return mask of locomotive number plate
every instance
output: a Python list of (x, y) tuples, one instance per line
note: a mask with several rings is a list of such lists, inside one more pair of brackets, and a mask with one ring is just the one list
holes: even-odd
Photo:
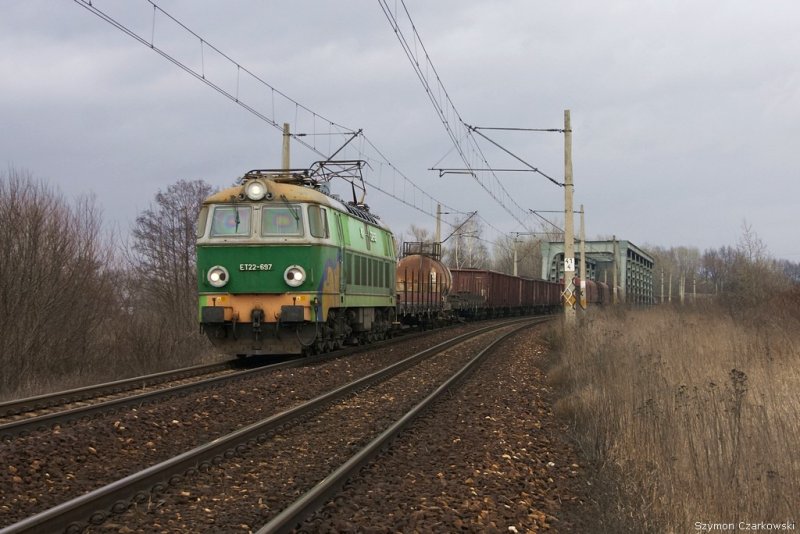
[(272, 264), (268, 264), (264, 263), (260, 264), (250, 263), (246, 263), (242, 264), (239, 264), (239, 271), (271, 271), (273, 266)]

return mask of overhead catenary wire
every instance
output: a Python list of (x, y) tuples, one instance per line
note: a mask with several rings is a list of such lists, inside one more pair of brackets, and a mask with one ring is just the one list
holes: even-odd
[[(241, 69), (240, 64), (202, 38), (171, 15), (159, 7), (150, 0), (144, 0), (152, 5), (154, 10), (151, 37), (149, 41), (128, 27), (101, 10), (89, 0), (72, 0), (76, 3), (142, 44), (148, 47), (178, 67), (270, 125), (282, 131), (283, 127), (274, 118), (270, 117), (244, 102), (238, 96), (224, 89), (218, 84), (211, 81), (205, 74), (205, 67), (199, 72), (182, 62), (159, 47), (155, 45), (155, 28), (156, 14), (161, 13), (169, 18), (194, 37), (200, 41), (201, 45), (212, 49), (237, 67), (237, 74)], [(245, 68), (246, 73), (271, 90), (272, 94), (276, 94), (300, 107), (300, 104), (275, 88)], [(351, 130), (319, 115), (302, 105), (304, 110), (327, 121), (331, 126), (343, 129), (342, 134), (353, 133)], [(322, 152), (298, 137), (293, 135), (298, 142), (315, 153), (324, 157)]]
[(545, 129), (539, 128), (531, 128), (509, 127), (488, 127), (472, 126), (471, 128), (474, 130), (488, 130), (511, 131), (519, 131), (540, 132), (559, 133), (563, 133), (567, 132), (567, 130), (555, 128), (549, 128)]
[(468, 128), (476, 133), (526, 166), (529, 167), (532, 172), (535, 172), (543, 176), (559, 187), (565, 187), (564, 183), (558, 181), (552, 177), (546, 174), (537, 168), (531, 165), (521, 158), (487, 136), (478, 131), (478, 129), (473, 126), (466, 125)]
[[(326, 154), (315, 144), (305, 142), (304, 137), (326, 136), (330, 139), (335, 136), (353, 136), (357, 130), (337, 123), (312, 110), (273, 86), (202, 37), (151, 0), (142, 0), (153, 7), (153, 12), (149, 38), (143, 36), (94, 5), (91, 0), (72, 0), (77, 4), (132, 38), (156, 52), (162, 57), (268, 124), (283, 132), (283, 126), (277, 115), (276, 101), (287, 103), (293, 108), (294, 122), (298, 124), (300, 112), (309, 115), (313, 133), (301, 132), (288, 134), (297, 142), (323, 159), (327, 159), (332, 150), (330, 143)], [(377, 147), (367, 136), (362, 133), (362, 147), (360, 155), (368, 162), (387, 166), (394, 171), (394, 175), (410, 186), (412, 200), (392, 192), (368, 179), (363, 180), (370, 187), (432, 218), (436, 217), (434, 206), (439, 203), (454, 213), (467, 213), (467, 211), (451, 207), (430, 195), (396, 167)], [(200, 66), (199, 70), (187, 65), (156, 44), (157, 34), (157, 18), (161, 15), (167, 17), (189, 35), (198, 41), (200, 52)], [(214, 80), (206, 65), (206, 58), (208, 51), (212, 51), (231, 64), (236, 67), (236, 90), (227, 90)], [(240, 92), (242, 72), (269, 91), (269, 109), (260, 110), (243, 99)], [(318, 119), (328, 124), (328, 132), (316, 132)], [(364, 151), (364, 147), (368, 147), (375, 153), (373, 157)], [(414, 202), (418, 195), (422, 200), (422, 206)], [(426, 200), (432, 205), (427, 210), (423, 204)], [(452, 226), (448, 221), (444, 223)]]
[[(150, 49), (271, 126), (283, 132), (282, 122), (278, 116), (278, 107), (286, 102), (290, 105), (295, 124), (297, 124), (301, 113), (309, 117), (311, 133), (298, 130), (290, 134), (298, 143), (323, 159), (335, 149), (329, 141), (336, 136), (352, 136), (356, 130), (337, 123), (303, 105), (261, 78), (182, 23), (175, 17), (161, 8), (151, 0), (142, 1), (152, 8), (152, 19), (149, 36), (145, 37), (101, 10), (89, 0), (72, 0), (77, 4)], [(369, 187), (411, 208), (432, 218), (436, 218), (435, 205), (440, 204), (450, 212), (466, 215), (469, 211), (455, 208), (435, 198), (420, 187), (387, 158), (367, 136), (362, 134), (359, 152), (363, 159), (380, 168), (386, 167), (392, 170), (392, 187), (367, 179), (363, 180)], [(194, 68), (175, 57), (158, 44), (158, 16), (165, 16), (198, 42), (200, 53), (199, 69)], [(209, 71), (208, 52), (213, 52), (236, 68), (236, 89), (227, 89), (215, 80), (213, 69)], [(266, 109), (258, 109), (256, 105), (251, 105), (241, 93), (243, 76), (247, 76), (263, 87), (269, 94)], [(443, 112), (445, 119), (463, 128), (464, 124), (454, 107)], [(315, 139), (318, 135), (329, 138), (328, 151), (324, 152), (316, 143), (305, 142), (302, 138)], [(479, 214), (475, 217), (482, 221), (486, 227), (501, 235), (506, 233)], [(468, 130), (464, 128), (459, 139), (472, 138)], [(501, 246), (500, 242), (475, 237), (481, 241)], [(327, 125), (327, 132), (318, 130), (320, 121)], [(402, 180), (402, 194), (398, 194), (397, 180)], [(444, 219), (446, 225), (455, 228), (454, 224)], [(441, 83), (439, 91), (447, 93)], [(519, 218), (515, 217), (520, 225), (525, 226)], [(476, 147), (475, 152), (480, 152), (480, 147)]]
[[(499, 192), (493, 190), (479, 178), (475, 166), (470, 160), (460, 139), (465, 138), (469, 140), (473, 158), (482, 162), (484, 167), (491, 168), (483, 152), (453, 103), (429, 55), (404, 2), (399, 0), (413, 33), (413, 47), (409, 42), (400, 27), (395, 8), (395, 13), (385, 0), (378, 1), (395, 34), (443, 125), (463, 162), (473, 177), (486, 192), (508, 213), (521, 225), (526, 226), (523, 220), (525, 211), (512, 197), (494, 172), (490, 171), (495, 183), (499, 188)], [(436, 82), (436, 89), (432, 88), (427, 70), (432, 72)], [(457, 135), (455, 129), (466, 130), (467, 135)], [(421, 57), (417, 47), (421, 49), (424, 57)]]

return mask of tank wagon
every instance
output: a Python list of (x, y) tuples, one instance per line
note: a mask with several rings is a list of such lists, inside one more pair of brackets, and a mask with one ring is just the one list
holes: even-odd
[(346, 203), (325, 193), (325, 185), (308, 170), (254, 170), (245, 174), (238, 185), (218, 192), (203, 202), (198, 221), (197, 258), (200, 326), (215, 346), (228, 353), (242, 355), (311, 353), (339, 348), (349, 342), (366, 342), (386, 337), (396, 319), (395, 275), (396, 266), (395, 243), (391, 231), (362, 204)]
[(397, 265), (396, 276), (396, 287), (398, 306), (398, 317), (402, 323), (409, 325), (426, 325), (452, 320), (448, 298), (452, 284), (452, 277), (450, 269), (440, 261), (441, 253), (441, 243), (405, 242), (403, 246), (403, 254)]

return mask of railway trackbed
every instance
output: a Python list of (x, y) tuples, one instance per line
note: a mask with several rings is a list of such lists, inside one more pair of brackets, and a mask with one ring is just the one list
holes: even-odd
[(171, 396), (184, 395), (256, 373), (279, 368), (301, 365), (298, 360), (244, 370), (238, 369), (235, 361), (204, 365), (111, 383), (98, 385), (40, 397), (39, 400), (24, 399), (3, 404), (7, 414), (16, 413), (0, 418), (0, 441), (7, 441), (18, 435), (25, 435), (35, 431), (43, 431), (116, 411), (157, 401)]
[[(1, 532), (34, 532), (62, 530), (71, 523), (93, 525), (90, 531), (144, 524), (143, 528), (190, 529), (219, 529), (223, 525), (262, 525), (278, 518), (278, 514), (330, 473), (339, 464), (353, 465), (352, 454), (370, 444), (373, 451), (380, 448), (376, 436), (383, 435), (382, 442), (401, 430), (394, 421), (410, 419), (413, 415), (404, 416), (412, 407), (416, 413), (424, 408), (419, 398), (428, 397), (427, 403), (450, 386), (442, 385), (458, 368), (462, 374), (470, 371), (464, 361), (478, 362), (489, 350), (478, 351), (476, 336), (494, 336), (495, 325), (466, 333), (371, 372), (346, 384), (327, 388), (326, 392), (300, 403), (288, 402), (291, 407), (276, 406), (269, 416), (143, 469), (11, 525)], [(355, 374), (347, 365), (354, 357), (341, 359), (345, 376)], [(520, 320), (504, 325), (505, 330), (519, 327)], [(315, 503), (329, 494), (323, 492), (310, 499)], [(0, 499), (0, 510), (11, 503)], [(109, 521), (103, 524), (109, 510), (114, 512)], [(296, 384), (307, 383), (310, 372)], [(108, 456), (104, 462), (120, 461)], [(528, 319), (520, 324), (533, 324)]]
[(132, 391), (140, 391), (155, 387), (159, 385), (224, 371), (234, 369), (238, 360), (229, 361), (195, 366), (100, 384), (93, 385), (26, 398), (0, 402), (0, 426), (16, 420), (44, 415), (54, 410), (76, 404), (99, 402)]
[(58, 428), (78, 421), (124, 410), (132, 406), (139, 406), (179, 395), (186, 395), (258, 373), (315, 364), (357, 352), (390, 345), (394, 339), (371, 344), (346, 348), (342, 350), (301, 358), (282, 357), (274, 364), (260, 365), (265, 360), (258, 358), (243, 360), (238, 359), (196, 366), (59, 392), (0, 403), (0, 441), (8, 441), (18, 435), (26, 435), (32, 432)]

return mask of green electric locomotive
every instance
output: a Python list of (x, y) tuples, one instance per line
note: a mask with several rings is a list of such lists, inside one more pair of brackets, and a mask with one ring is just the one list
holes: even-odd
[(237, 186), (220, 191), (205, 200), (199, 213), (197, 250), (200, 326), (215, 346), (227, 353), (241, 355), (316, 353), (340, 348), (347, 343), (367, 342), (387, 337), (395, 320), (395, 242), (391, 231), (362, 204), (345, 202), (327, 193), (327, 184), (319, 175), (321, 164), (314, 170), (257, 170), (248, 172)]

